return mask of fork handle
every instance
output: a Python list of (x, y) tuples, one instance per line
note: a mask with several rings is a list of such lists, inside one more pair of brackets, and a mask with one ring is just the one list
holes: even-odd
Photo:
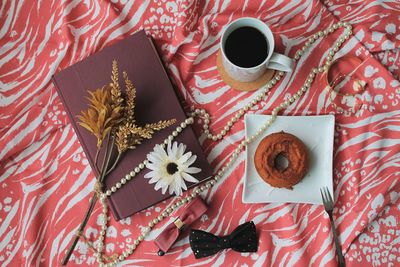
[(339, 267), (343, 267), (345, 266), (345, 262), (344, 257), (342, 253), (341, 245), (340, 245), (337, 234), (333, 219), (332, 215), (329, 214), (330, 222), (334, 239), (336, 250), (336, 251), (338, 255), (338, 259)]

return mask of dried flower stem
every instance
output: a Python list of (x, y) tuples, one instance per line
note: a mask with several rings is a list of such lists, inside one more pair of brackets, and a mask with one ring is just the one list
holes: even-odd
[(94, 162), (94, 164), (97, 170), (99, 171), (97, 164), (99, 155), (100, 149), (97, 149), (96, 152)]
[[(63, 257), (62, 265), (66, 265), (68, 262), (77, 244), (92, 213), (94, 209), (95, 205), (97, 201), (97, 196), (96, 191), (91, 198), (89, 207), (85, 215), (84, 219), (80, 225), (77, 231), (74, 239), (64, 258)], [(99, 179), (97, 180), (101, 185), (106, 175), (106, 169), (110, 162), (111, 155), (112, 149), (110, 151), (110, 136), (107, 141), (106, 149), (101, 168), (101, 173)], [(111, 147), (113, 147), (115, 142), (115, 138), (112, 138)]]
[(112, 172), (119, 162), (120, 159), (123, 153), (121, 152), (119, 152), (111, 168), (106, 172), (106, 176), (110, 173)]

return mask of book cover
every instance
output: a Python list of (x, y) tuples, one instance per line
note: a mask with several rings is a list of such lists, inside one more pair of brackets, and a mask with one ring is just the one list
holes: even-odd
[[(59, 72), (53, 76), (53, 80), (71, 122), (91, 166), (97, 177), (99, 176), (99, 167), (95, 166), (94, 159), (96, 152), (96, 138), (89, 132), (77, 123), (77, 115), (88, 107), (88, 91), (93, 91), (111, 82), (112, 60), (117, 60), (120, 73), (125, 70), (136, 88), (136, 101), (135, 114), (138, 125), (176, 118), (177, 122), (173, 125), (155, 133), (152, 139), (144, 141), (133, 150), (126, 151), (116, 169), (106, 177), (105, 182), (106, 189), (110, 188), (146, 158), (147, 154), (152, 151), (156, 144), (161, 144), (186, 117), (182, 107), (150, 37), (146, 35), (144, 31), (140, 31), (114, 44)], [(144, 169), (109, 198), (111, 210), (116, 220), (120, 220), (170, 197), (168, 193), (162, 194), (160, 190), (155, 191), (154, 184), (148, 184), (149, 179), (143, 177), (149, 170)], [(187, 127), (174, 139), (179, 143), (183, 143), (187, 146), (187, 150), (198, 156), (193, 165), (203, 170), (195, 176), (200, 183), (211, 177), (212, 170), (191, 127)], [(186, 182), (189, 189), (196, 184)], [(120, 74), (120, 85), (124, 84)]]

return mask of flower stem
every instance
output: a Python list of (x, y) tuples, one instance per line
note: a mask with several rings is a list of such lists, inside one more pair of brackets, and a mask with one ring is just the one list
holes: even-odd
[(100, 150), (101, 149), (97, 148), (94, 161), (95, 168), (96, 168), (98, 172), (99, 170), (97, 164)]
[[(71, 256), (78, 241), (81, 236), (88, 221), (94, 209), (95, 205), (97, 201), (97, 196), (96, 191), (91, 198), (89, 207), (82, 222), (79, 227), (77, 231), (74, 239), (71, 245), (62, 261), (62, 265), (66, 265), (68, 263), (69, 259)], [(104, 155), (102, 164), (101, 169), (101, 173), (99, 179), (97, 180), (101, 185), (106, 175), (106, 169), (110, 162), (111, 155), (112, 153), (112, 148), (110, 152), (110, 135), (107, 141), (106, 150)], [(113, 147), (115, 142), (114, 138), (112, 138), (111, 147)]]
[(107, 171), (105, 175), (107, 176), (108, 174), (112, 172), (117, 165), (121, 157), (122, 153), (120, 152), (118, 152), (117, 158), (115, 160), (113, 164), (109, 170)]

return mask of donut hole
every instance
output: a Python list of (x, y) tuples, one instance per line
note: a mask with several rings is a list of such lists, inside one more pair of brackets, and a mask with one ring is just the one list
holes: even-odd
[(274, 166), (277, 170), (282, 172), (282, 171), (286, 170), (289, 166), (289, 161), (285, 153), (280, 153), (275, 157), (274, 162)]

